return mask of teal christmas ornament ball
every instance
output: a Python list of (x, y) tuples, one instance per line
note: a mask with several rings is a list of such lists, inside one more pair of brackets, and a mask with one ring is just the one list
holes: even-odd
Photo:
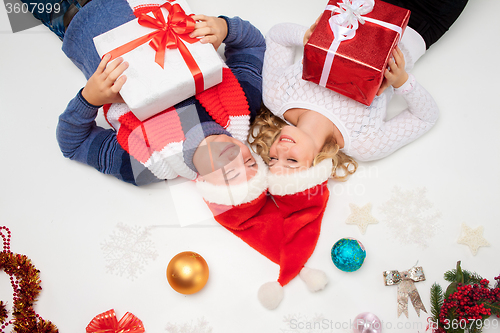
[(332, 260), (336, 267), (343, 271), (348, 272), (352, 272), (358, 270), (362, 265), (366, 256), (366, 252), (362, 244), (358, 240), (350, 238), (342, 238), (336, 242), (333, 246), (331, 250), (331, 256)]

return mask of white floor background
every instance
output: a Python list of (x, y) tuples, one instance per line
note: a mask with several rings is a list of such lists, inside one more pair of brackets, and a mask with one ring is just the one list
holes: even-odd
[[(162, 183), (142, 188), (134, 187), (62, 157), (55, 138), (57, 120), (67, 103), (85, 83), (84, 77), (60, 50), (61, 42), (42, 25), (16, 35), (11, 32), (4, 6), (0, 6), (0, 157), (0, 225), (7, 225), (12, 231), (12, 251), (27, 255), (40, 271), (43, 289), (35, 309), (40, 315), (56, 324), (62, 333), (81, 332), (95, 315), (114, 308), (119, 318), (129, 310), (143, 320), (147, 332), (191, 333), (268, 332), (353, 332), (346, 325), (360, 312), (373, 311), (384, 323), (384, 332), (425, 332), (427, 314), (417, 315), (410, 304), (409, 318), (397, 317), (396, 288), (383, 286), (383, 270), (407, 270), (416, 263), (424, 268), (427, 280), (416, 284), (429, 313), (429, 289), (435, 281), (446, 287), (443, 274), (461, 260), (463, 268), (474, 271), (491, 280), (500, 274), (499, 253), (500, 217), (500, 144), (499, 75), (498, 59), (500, 51), (498, 16), (500, 0), (473, 0), (450, 31), (420, 59), (413, 71), (418, 81), (431, 92), (440, 107), (441, 115), (437, 124), (428, 134), (384, 160), (360, 165), (359, 172), (346, 183), (330, 182), (331, 198), (324, 217), (322, 232), (316, 249), (307, 266), (323, 269), (331, 280), (326, 289), (312, 295), (298, 277), (286, 286), (284, 300), (276, 310), (268, 311), (261, 307), (256, 296), (260, 284), (277, 279), (278, 267), (256, 252), (210, 219), (181, 227), (175, 186)], [(287, 21), (310, 25), (324, 8), (326, 1), (275, 1), (189, 0), (193, 11), (210, 15), (240, 16), (250, 21), (265, 34), (273, 24)], [(177, 293), (166, 283), (165, 270), (170, 259), (181, 251), (196, 251), (205, 258), (210, 268), (210, 278), (205, 288), (197, 294), (186, 296)], [(335, 267), (330, 258), (331, 246), (342, 237), (358, 238), (367, 248), (367, 258), (362, 268), (353, 273), (344, 273)], [(380, 222), (369, 227), (363, 236), (356, 226), (346, 225), (351, 203), (361, 206), (372, 202), (372, 214)], [(473, 228), (484, 226), (484, 236), (491, 246), (481, 247), (474, 257), (468, 247), (457, 243), (463, 222)], [(0, 299), (12, 305), (12, 293), (7, 274), (0, 274)], [(391, 106), (391, 115), (405, 106), (397, 99)], [(391, 217), (400, 220), (396, 226), (390, 223)], [(491, 327), (487, 332), (500, 332)], [(410, 199), (418, 200), (411, 207)]]

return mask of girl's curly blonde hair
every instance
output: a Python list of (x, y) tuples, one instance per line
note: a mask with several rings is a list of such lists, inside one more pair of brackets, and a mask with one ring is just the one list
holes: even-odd
[[(280, 133), (282, 128), (288, 124), (278, 117), (274, 116), (264, 105), (251, 126), (248, 142), (254, 151), (262, 157), (268, 165), (270, 161), (269, 151), (271, 146)], [(333, 163), (333, 169), (331, 177), (337, 180), (344, 181), (356, 171), (358, 165), (356, 161), (341, 151), (337, 143), (333, 142), (326, 142), (318, 155), (313, 159), (313, 166), (326, 159), (331, 158)]]

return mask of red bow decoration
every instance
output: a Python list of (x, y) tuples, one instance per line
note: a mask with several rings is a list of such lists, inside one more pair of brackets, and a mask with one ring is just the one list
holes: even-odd
[(86, 330), (87, 333), (144, 333), (145, 331), (142, 321), (132, 314), (128, 312), (121, 318), (119, 322), (117, 320), (116, 315), (113, 309), (112, 309), (94, 317), (87, 327)]
[[(167, 2), (151, 12), (154, 17), (150, 16), (149, 13), (141, 13), (138, 19), (138, 23), (143, 26), (156, 30), (144, 36), (131, 41), (107, 53), (111, 55), (111, 60), (116, 58), (128, 52), (149, 41), (149, 45), (156, 51), (155, 61), (164, 69), (165, 48), (178, 49), (192, 74), (195, 81), (196, 93), (201, 93), (204, 89), (204, 83), (201, 71), (189, 50), (182, 41), (183, 40), (191, 44), (199, 40), (188, 36), (194, 29), (196, 23), (191, 16), (186, 15), (182, 8), (178, 3), (173, 5)], [(169, 13), (166, 21), (162, 12), (161, 8), (165, 8)]]

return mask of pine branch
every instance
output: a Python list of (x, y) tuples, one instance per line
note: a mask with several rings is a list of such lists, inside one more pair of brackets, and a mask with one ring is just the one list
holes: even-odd
[(463, 283), (463, 278), (464, 278), (462, 270), (460, 264), (462, 262), (458, 261), (456, 267), (456, 269), (449, 271), (448, 270), (445, 274), (445, 278), (448, 282), (455, 283)]
[(438, 283), (434, 283), (431, 287), (431, 293), (430, 297), (431, 307), (431, 312), (432, 318), (435, 323), (438, 323), (439, 319), (440, 311), (444, 301), (444, 296), (443, 291), (441, 287)]
[(491, 309), (492, 315), (500, 315), (500, 303), (496, 302), (495, 303), (485, 302), (484, 305), (485, 308), (487, 308)]
[(467, 284), (480, 284), (480, 281), (483, 280), (483, 277), (476, 273), (476, 272), (464, 271), (464, 283)]
[(471, 325), (473, 326), (469, 328), (468, 332), (471, 333), (481, 333), (482, 331), (482, 327), (477, 327), (477, 325)]
[(444, 273), (444, 279), (449, 282), (452, 283), (452, 282), (456, 282), (456, 269), (454, 269), (449, 271), (448, 271)]
[[(463, 274), (464, 284), (479, 284), (482, 279), (483, 279), (480, 275), (475, 272), (471, 272), (463, 269), (462, 274)], [(449, 282), (456, 282), (457, 280), (457, 273), (456, 269), (452, 269), (454, 270), (447, 271), (444, 275), (444, 279)]]

